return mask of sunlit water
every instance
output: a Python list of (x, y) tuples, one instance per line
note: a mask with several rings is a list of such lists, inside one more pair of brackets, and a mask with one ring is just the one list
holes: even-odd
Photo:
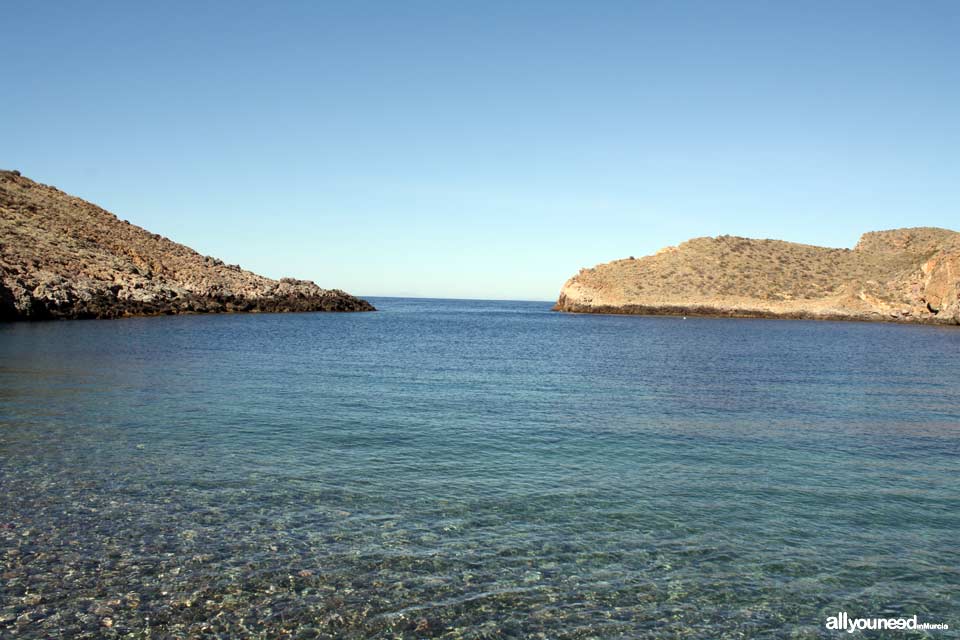
[(379, 313), (209, 316), (0, 325), (0, 634), (15, 637), (234, 637), (663, 638), (838, 637), (823, 627), (828, 615), (900, 616), (960, 626), (960, 330), (872, 324), (565, 315), (549, 312), (549, 304), (375, 299)]

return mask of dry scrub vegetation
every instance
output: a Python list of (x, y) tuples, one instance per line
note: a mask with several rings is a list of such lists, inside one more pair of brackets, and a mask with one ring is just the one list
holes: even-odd
[(13, 171), (0, 171), (0, 320), (60, 318), (102, 318), (141, 315), (259, 311), (345, 311), (374, 309), (370, 304), (338, 290), (322, 289), (312, 282), (285, 278), (277, 281), (244, 270), (136, 226), (95, 205), (50, 186), (37, 183)]
[[(807, 313), (837, 316), (875, 312), (912, 320), (921, 309), (955, 300), (960, 273), (954, 267), (960, 252), (960, 233), (938, 228), (915, 228), (866, 233), (854, 249), (836, 249), (772, 240), (761, 240), (730, 236), (696, 238), (644, 258), (619, 260), (583, 270), (565, 285), (557, 309), (573, 311), (617, 311), (617, 307), (642, 306), (641, 312), (657, 312), (651, 307), (670, 307), (695, 312), (699, 308), (718, 310), (729, 315), (793, 315)], [(931, 274), (938, 267), (946, 273), (935, 279), (935, 291), (927, 291)]]

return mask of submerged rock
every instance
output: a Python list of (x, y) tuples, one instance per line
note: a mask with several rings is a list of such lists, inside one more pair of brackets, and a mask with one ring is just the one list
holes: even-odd
[(323, 289), (312, 282), (287, 278), (272, 280), (208, 256), (122, 220), (100, 207), (29, 179), (14, 171), (0, 171), (0, 320), (67, 318), (112, 318), (130, 316), (193, 313), (323, 311), (374, 311), (371, 304), (337, 289)]

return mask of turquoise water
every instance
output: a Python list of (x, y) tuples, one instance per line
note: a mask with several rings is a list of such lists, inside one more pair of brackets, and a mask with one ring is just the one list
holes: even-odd
[[(134, 637), (757, 638), (840, 637), (823, 626), (840, 609), (855, 617), (913, 617), (954, 627), (928, 636), (953, 638), (960, 614), (960, 330), (852, 323), (591, 316), (550, 313), (548, 303), (373, 299), (379, 313), (209, 316), (0, 325), (0, 596), (0, 633), (16, 637)], [(924, 637), (923, 633), (891, 632), (890, 637)]]

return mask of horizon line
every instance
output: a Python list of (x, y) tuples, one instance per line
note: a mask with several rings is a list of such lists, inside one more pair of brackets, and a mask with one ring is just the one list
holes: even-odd
[(470, 301), (479, 302), (532, 302), (555, 303), (555, 299), (538, 299), (516, 298), (482, 298), (460, 297), (426, 296), (400, 295), (382, 295), (360, 294), (350, 294), (364, 299), (377, 298), (407, 299), (426, 300)]

